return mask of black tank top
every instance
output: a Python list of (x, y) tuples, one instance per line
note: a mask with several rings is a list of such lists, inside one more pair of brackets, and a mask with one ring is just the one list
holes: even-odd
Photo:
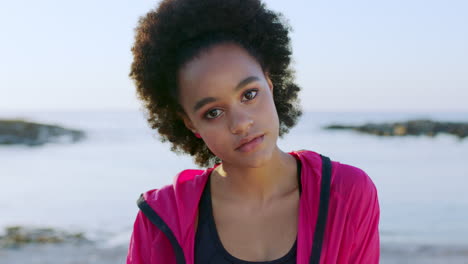
[[(292, 247), (287, 254), (280, 258), (275, 260), (256, 262), (241, 260), (231, 255), (223, 246), (218, 235), (214, 221), (212, 210), (210, 187), (210, 181), (211, 177), (209, 177), (206, 184), (200, 201), (199, 210), (199, 218), (195, 241), (195, 264), (296, 264), (297, 246), (297, 238)], [(299, 193), (301, 193), (301, 184), (300, 180), (301, 170), (301, 164), (298, 158), (296, 159), (297, 165), (297, 177), (299, 189)]]

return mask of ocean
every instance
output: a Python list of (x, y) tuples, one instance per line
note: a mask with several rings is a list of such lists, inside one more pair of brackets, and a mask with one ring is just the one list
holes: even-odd
[[(7, 226), (17, 225), (58, 228), (74, 232), (83, 232), (104, 247), (128, 244), (137, 210), (136, 201), (142, 192), (172, 183), (174, 176), (183, 169), (198, 168), (189, 156), (171, 153), (169, 144), (159, 142), (156, 133), (149, 128), (141, 111), (123, 111), (0, 112), (0, 118), (24, 118), (31, 121), (50, 123), (85, 131), (88, 135), (85, 140), (72, 144), (49, 144), (39, 147), (15, 146), (0, 146), (0, 230)], [(389, 122), (426, 118), (443, 121), (468, 121), (468, 113), (405, 113), (353, 112), (349, 113), (317, 112), (305, 112), (298, 124), (278, 144), (283, 151), (306, 149), (320, 153), (342, 163), (353, 165), (366, 171), (377, 187), (381, 211), (380, 226), (381, 242), (445, 245), (468, 245), (468, 139), (462, 140), (450, 135), (442, 134), (432, 138), (427, 136), (381, 137), (350, 131), (333, 131), (321, 129), (326, 125), (334, 123), (347, 124), (361, 124), (367, 122)]]

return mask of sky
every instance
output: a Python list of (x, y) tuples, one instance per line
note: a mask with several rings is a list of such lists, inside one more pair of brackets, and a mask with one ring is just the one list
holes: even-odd
[[(291, 35), (296, 81), (302, 89), (300, 95), (301, 103), (305, 111), (468, 111), (468, 0), (389, 0), (385, 1), (357, 0), (350, 1), (278, 0), (266, 0), (267, 7), (284, 14), (293, 30)], [(3, 1), (0, 11), (0, 111), (45, 110), (71, 110), (140, 109), (141, 105), (137, 98), (132, 80), (128, 77), (132, 56), (130, 51), (138, 18), (157, 6), (159, 1), (134, 0), (66, 1), (51, 0), (35, 1)]]

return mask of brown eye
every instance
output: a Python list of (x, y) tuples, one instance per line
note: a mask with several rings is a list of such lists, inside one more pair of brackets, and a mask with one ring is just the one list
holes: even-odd
[(245, 93), (244, 94), (244, 98), (248, 99), (246, 100), (251, 100), (255, 98), (258, 92), (258, 90), (256, 89), (251, 89), (253, 90), (249, 90)]
[(214, 109), (207, 111), (205, 115), (205, 117), (209, 119), (213, 119), (217, 117), (220, 114), (216, 114), (216, 111), (221, 111), (218, 109)]

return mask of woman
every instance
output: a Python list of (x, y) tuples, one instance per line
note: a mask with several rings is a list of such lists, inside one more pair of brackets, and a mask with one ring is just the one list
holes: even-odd
[(173, 151), (192, 155), (195, 162), (206, 170), (185, 170), (177, 175), (174, 184), (143, 193), (138, 202), (140, 209), (135, 221), (126, 264), (154, 263), (220, 264), (229, 263), (379, 263), (379, 208), (377, 191), (371, 179), (361, 169), (334, 161), (312, 151), (307, 150), (284, 152), (277, 145), (277, 139), (287, 133), (296, 123), (301, 114), (297, 96), (300, 89), (295, 83), (290, 65), (291, 56), (289, 28), (280, 14), (270, 11), (259, 0), (166, 0), (140, 20), (136, 32), (136, 40), (132, 50), (134, 57), (130, 75), (134, 79), (139, 96), (146, 108), (150, 125), (160, 133), (162, 141), (171, 141)]

